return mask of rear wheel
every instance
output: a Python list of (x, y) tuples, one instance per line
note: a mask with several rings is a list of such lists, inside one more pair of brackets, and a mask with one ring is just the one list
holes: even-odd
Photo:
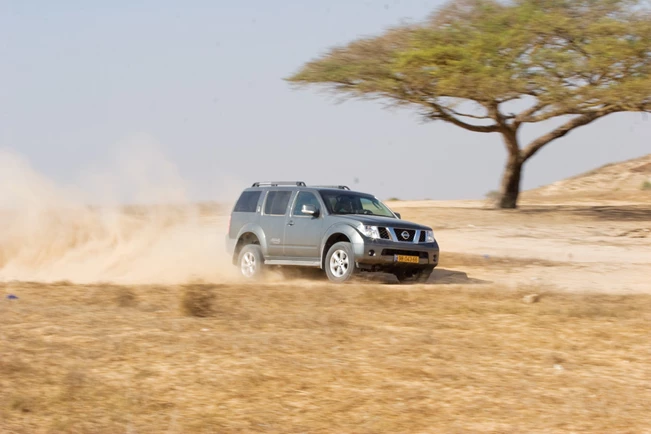
[(422, 284), (427, 282), (429, 278), (433, 271), (433, 267), (423, 267), (421, 268), (408, 268), (399, 270), (394, 273), (399, 282), (403, 284)]
[(345, 282), (351, 279), (357, 272), (353, 250), (351, 244), (348, 242), (337, 242), (329, 250), (326, 256), (325, 267), (326, 274), (330, 281), (341, 283)]
[(238, 262), (241, 274), (246, 278), (253, 280), (258, 279), (263, 275), (264, 269), (264, 260), (260, 246), (255, 244), (250, 244), (243, 247), (239, 255)]

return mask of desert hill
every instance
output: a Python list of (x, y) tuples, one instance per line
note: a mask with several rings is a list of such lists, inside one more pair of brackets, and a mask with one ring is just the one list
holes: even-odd
[(555, 182), (549, 185), (530, 190), (523, 193), (523, 198), (534, 200), (562, 199), (583, 200), (598, 200), (602, 199), (615, 200), (640, 201), (647, 202), (651, 201), (651, 153), (645, 156), (620, 162), (611, 163), (579, 175)]

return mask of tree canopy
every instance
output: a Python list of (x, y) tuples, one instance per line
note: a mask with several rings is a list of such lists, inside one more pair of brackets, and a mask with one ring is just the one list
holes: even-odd
[[(502, 134), (509, 156), (502, 184), (501, 208), (515, 208), (519, 191), (522, 165), (542, 147), (573, 130), (612, 113), (631, 111), (651, 111), (651, 13), (641, 2), (633, 0), (516, 0), (506, 3), (493, 0), (459, 0), (450, 2), (422, 22), (397, 26), (378, 36), (362, 38), (343, 46), (330, 49), (326, 54), (306, 64), (287, 80), (298, 85), (323, 85), (346, 97), (386, 100), (392, 104), (418, 107), (425, 119), (445, 121), (474, 132)], [(518, 132), (523, 124), (542, 122), (561, 117), (564, 123), (529, 143), (519, 144)]]

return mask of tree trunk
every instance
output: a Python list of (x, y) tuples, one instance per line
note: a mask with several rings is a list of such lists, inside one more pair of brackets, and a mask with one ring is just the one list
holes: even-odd
[(509, 155), (502, 179), (501, 190), (501, 197), (499, 203), (499, 208), (506, 209), (513, 209), (517, 208), (517, 202), (520, 191), (521, 171), (522, 173), (523, 162), (519, 152), (515, 155), (511, 153)]

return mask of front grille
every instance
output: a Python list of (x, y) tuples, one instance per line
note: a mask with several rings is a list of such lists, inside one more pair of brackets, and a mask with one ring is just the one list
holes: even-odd
[(425, 231), (421, 231), (419, 241), (420, 243), (424, 243), (426, 241), (426, 237), (427, 235)]
[[(414, 240), (416, 230), (414, 230), (394, 228), (394, 232), (398, 241), (407, 242), (413, 242)], [(408, 234), (407, 238), (403, 237), (403, 233), (404, 233)]]
[(380, 227), (378, 228), (379, 234), (381, 239), (391, 239), (389, 232), (386, 227)]
[(411, 251), (407, 250), (391, 249), (383, 249), (381, 253), (382, 256), (404, 255), (409, 256), (419, 256), (419, 258), (424, 259), (428, 259), (428, 253), (426, 252)]

